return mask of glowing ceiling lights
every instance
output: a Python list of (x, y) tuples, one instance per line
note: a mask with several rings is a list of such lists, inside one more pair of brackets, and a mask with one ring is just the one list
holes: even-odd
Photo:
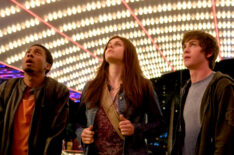
[[(72, 4), (63, 2), (58, 0), (37, 0), (35, 1), (26, 1), (22, 3), (26, 8), (36, 12), (41, 17), (46, 21), (64, 33), (71, 37), (73, 41), (80, 43), (84, 48), (89, 50), (102, 59), (104, 47), (111, 36), (116, 35), (123, 36), (130, 39), (136, 47), (141, 66), (145, 76), (149, 78), (154, 78), (172, 70), (166, 63), (150, 40), (140, 28), (127, 9), (126, 10), (120, 1), (112, 0), (98, 0), (96, 1), (88, 0), (80, 2), (72, 0)], [(0, 26), (0, 38), (1, 42), (0, 49), (0, 60), (12, 65), (20, 67), (20, 63), (28, 46), (35, 43), (42, 43), (51, 50), (54, 58), (54, 62), (53, 67), (49, 75), (66, 84), (67, 86), (77, 90), (81, 90), (87, 81), (93, 78), (100, 62), (66, 39), (30, 15), (25, 16), (26, 13), (21, 10), (10, 2), (8, 6), (0, 7), (1, 19), (12, 21), (15, 16), (19, 15), (23, 17), (11, 22)], [(138, 0), (126, 0), (149, 34), (157, 44), (164, 55), (176, 70), (184, 69), (182, 58), (181, 39), (184, 32), (189, 30), (202, 29), (210, 33), (215, 36), (215, 26), (213, 20), (213, 15), (211, 9), (211, 2), (206, 0), (190, 1), (181, 0), (174, 2), (169, 2), (149, 0), (148, 1)], [(232, 17), (233, 12), (231, 0), (220, 0), (216, 2), (217, 11), (218, 27), (220, 31), (220, 46), (223, 57), (234, 57), (232, 44), (234, 35)], [(53, 5), (59, 6), (61, 3), (61, 7), (57, 8), (49, 7), (52, 9), (46, 10), (42, 7)]]

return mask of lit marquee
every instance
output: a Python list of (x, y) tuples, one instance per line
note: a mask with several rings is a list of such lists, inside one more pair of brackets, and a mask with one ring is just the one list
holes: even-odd
[(141, 66), (144, 74), (147, 78), (155, 78), (169, 72), (184, 69), (182, 58), (181, 40), (183, 33), (187, 31), (200, 29), (210, 33), (219, 40), (220, 48), (220, 55), (217, 61), (227, 58), (233, 58), (234, 54), (233, 37), (234, 39), (233, 26), (233, 4), (231, 0), (220, 0), (216, 1), (198, 0), (187, 1), (183, 0), (172, 1), (166, 0), (162, 1), (146, 0), (99, 0), (95, 1), (91, 0), (80, 1), (74, 0), (68, 0), (64, 1), (58, 0), (37, 0), (33, 1), (23, 0), (10, 0), (1, 2), (0, 11), (1, 13), (0, 24), (0, 61), (18, 68), (21, 68), (21, 61), (27, 48), (34, 43), (40, 43), (44, 45), (51, 51), (54, 58), (54, 65), (49, 75), (71, 88), (75, 90), (82, 90), (86, 82), (93, 78), (102, 60), (102, 55), (104, 47), (110, 37), (114, 35), (119, 35), (130, 39), (136, 47)]

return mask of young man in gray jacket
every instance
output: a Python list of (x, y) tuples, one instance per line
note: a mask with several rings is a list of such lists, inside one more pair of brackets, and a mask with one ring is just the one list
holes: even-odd
[(225, 75), (220, 72), (214, 72), (213, 70), (219, 50), (216, 40), (214, 37), (207, 33), (202, 31), (192, 31), (184, 34), (182, 42), (183, 50), (183, 58), (185, 66), (189, 69), (191, 79), (185, 85), (181, 92), (181, 99), (179, 121), (176, 130), (175, 141), (172, 154), (185, 155), (234, 155), (234, 100), (233, 79), (229, 76)]

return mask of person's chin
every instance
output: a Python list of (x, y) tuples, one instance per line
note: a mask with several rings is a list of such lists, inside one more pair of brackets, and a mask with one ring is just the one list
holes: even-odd
[(184, 66), (188, 68), (190, 65), (190, 63), (186, 61), (184, 61)]
[(30, 68), (26, 68), (22, 70), (24, 70), (24, 72), (29, 73), (33, 73), (34, 71)]
[(110, 57), (105, 60), (109, 63), (121, 63), (122, 61), (121, 60), (117, 58)]

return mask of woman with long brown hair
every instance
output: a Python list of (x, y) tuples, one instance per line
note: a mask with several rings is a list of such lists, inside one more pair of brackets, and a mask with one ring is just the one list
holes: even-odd
[(85, 154), (106, 154), (110, 155), (133, 154), (141, 154), (139, 155), (147, 154), (147, 149), (144, 138), (155, 136), (159, 134), (162, 129), (162, 116), (157, 97), (152, 85), (151, 81), (145, 78), (144, 77), (139, 64), (135, 47), (128, 39), (118, 36), (114, 36), (108, 41), (103, 54), (103, 62), (99, 68), (96, 76), (94, 79), (87, 83), (83, 91), (81, 99), (81, 104), (77, 118), (77, 128), (76, 132), (78, 139), (85, 146)]

